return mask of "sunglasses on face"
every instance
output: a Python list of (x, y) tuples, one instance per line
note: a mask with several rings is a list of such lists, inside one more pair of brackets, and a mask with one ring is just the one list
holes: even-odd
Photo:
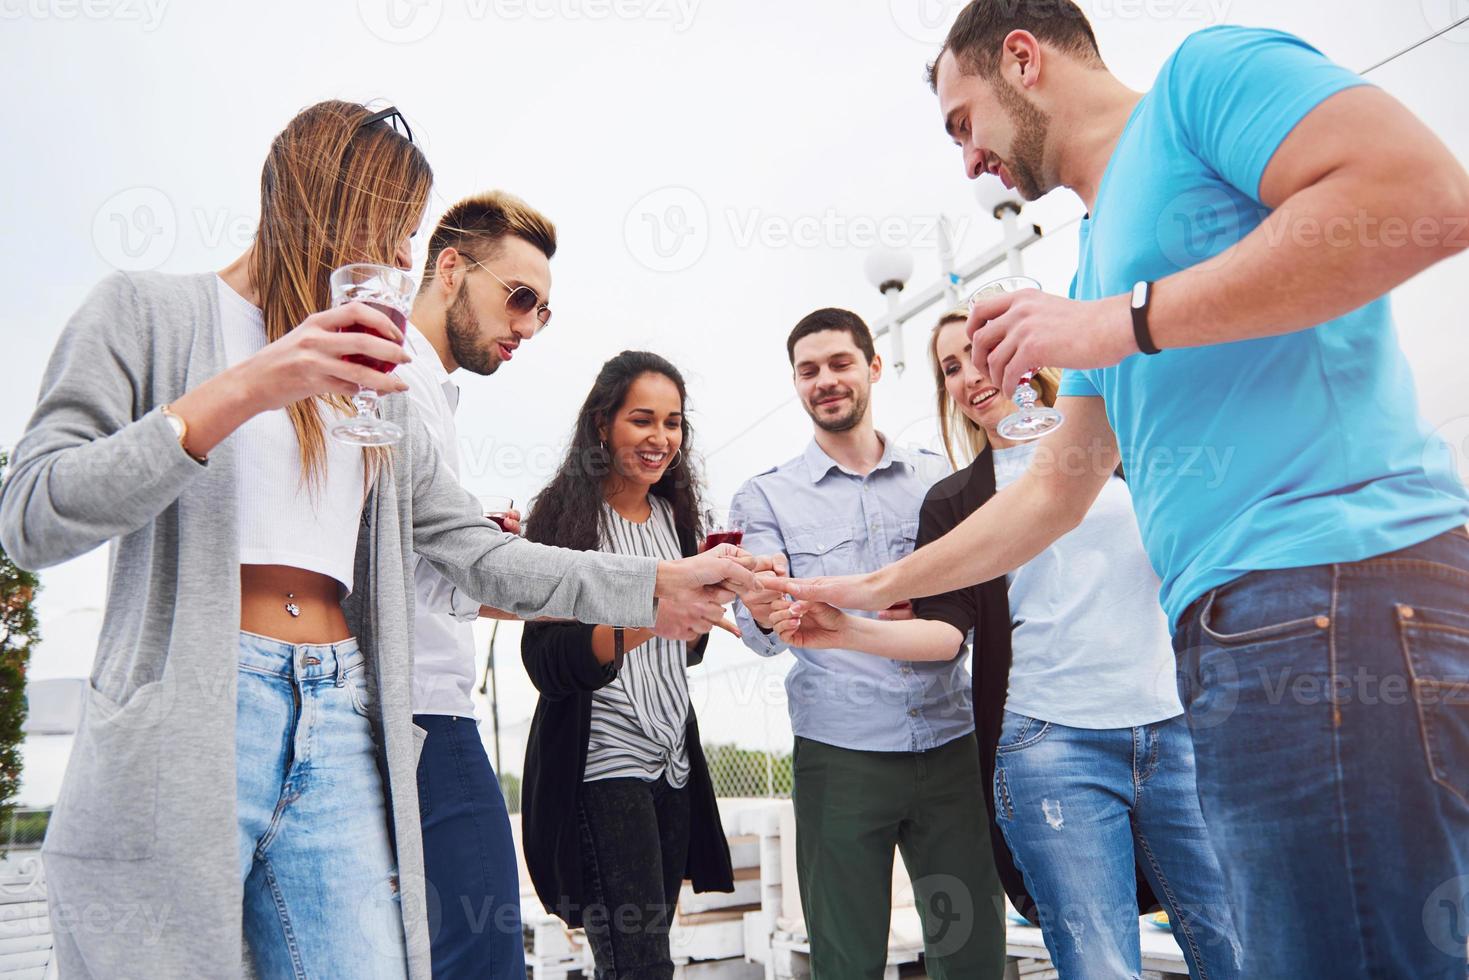
[(551, 316), (551, 311), (548, 306), (541, 303), (538, 293), (526, 284), (512, 286), (470, 255), (462, 251), (458, 253), (468, 262), (486, 272), (508, 292), (504, 307), (513, 316), (519, 317), (533, 312), (541, 327), (546, 326)]

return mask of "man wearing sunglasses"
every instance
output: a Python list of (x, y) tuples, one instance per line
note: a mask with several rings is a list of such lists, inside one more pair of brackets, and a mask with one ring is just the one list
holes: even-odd
[[(434, 977), (525, 977), (517, 864), (505, 800), (478, 733), (471, 693), (476, 671), (471, 623), (479, 614), (500, 615), (457, 592), (436, 570), (420, 558), (415, 573), (416, 602), (413, 707), (415, 724), (427, 732), (418, 770), (425, 872), (429, 883), (429, 923)], [(491, 375), (549, 320), (550, 259), (556, 251), (556, 229), (544, 216), (511, 194), (494, 191), (460, 200), (443, 215), (430, 240), (425, 270), (406, 335), (413, 362), (399, 367), (415, 405), (447, 464), (458, 473), (457, 437), (453, 418), (459, 392), (450, 375), (461, 368), (478, 375)], [(518, 515), (511, 514), (505, 529), (518, 534)]]

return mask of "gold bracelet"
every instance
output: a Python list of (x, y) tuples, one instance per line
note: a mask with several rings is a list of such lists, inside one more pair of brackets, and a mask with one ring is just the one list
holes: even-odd
[(191, 459), (202, 465), (207, 464), (207, 456), (199, 456), (187, 449), (188, 422), (171, 409), (171, 404), (166, 404), (160, 407), (161, 413), (168, 419), (176, 434), (181, 448)]

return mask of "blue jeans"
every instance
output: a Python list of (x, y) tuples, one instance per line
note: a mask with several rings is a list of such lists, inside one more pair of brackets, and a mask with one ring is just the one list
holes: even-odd
[(416, 714), (413, 722), (428, 732), (419, 761), (417, 776), (428, 902), (433, 978), (478, 978), (482, 980), (523, 980), (526, 972), (520, 910), (516, 851), (505, 801), (473, 717)]
[(299, 979), (347, 976), (372, 980), (406, 977), (407, 963), (395, 857), (389, 835), (383, 782), (378, 769), (371, 718), (374, 698), (366, 681), (366, 664), (355, 640), (319, 645), (294, 644), (241, 632), (239, 652), (236, 739), (238, 829), (245, 940), (262, 977)]
[(1407, 549), (1352, 563), (1250, 573), (1203, 596), (1186, 611), (1174, 641), (1179, 657), (1180, 686), (1195, 746), (1202, 811), (1226, 875), (1249, 976), (1413, 978), (1464, 980), (1469, 919), (1469, 534), (1457, 529)]
[(996, 820), (1039, 911), (1045, 944), (1060, 975), (1068, 979), (1138, 977), (1141, 971), (1136, 869), (1140, 867), (1166, 911), (1193, 978), (1240, 978), (1240, 950), (1229, 911), (1223, 876), (1207, 835), (1196, 797), (1193, 754), (1183, 717), (1134, 728), (1089, 730), (1049, 723), (1006, 710), (994, 770)]

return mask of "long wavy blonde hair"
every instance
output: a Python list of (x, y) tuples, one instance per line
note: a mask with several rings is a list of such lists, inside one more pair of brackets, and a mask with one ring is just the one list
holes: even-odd
[[(988, 443), (986, 431), (968, 418), (948, 394), (942, 367), (937, 351), (937, 341), (944, 327), (952, 323), (967, 321), (969, 313), (967, 308), (960, 307), (944, 313), (931, 330), (928, 346), (929, 357), (936, 385), (936, 410), (943, 444), (951, 466), (958, 469), (969, 464), (982, 452)], [(1059, 393), (1061, 373), (1055, 368), (1042, 368), (1029, 383), (1037, 391), (1039, 402), (1053, 408)], [(1011, 397), (1010, 393), (1002, 393), (1001, 397)]]
[[(421, 150), (385, 120), (362, 125), (375, 111), (360, 104), (333, 100), (315, 104), (298, 113), (274, 139), (262, 170), (260, 216), (249, 275), (260, 299), (268, 341), (276, 341), (312, 314), (330, 306), (329, 275), (333, 269), (349, 262), (370, 262), (392, 265), (400, 242), (416, 229), (426, 209), (433, 173)], [(322, 408), (350, 413), (350, 402), (344, 397), (320, 395), (293, 403), (286, 410), (297, 435), (303, 483), (318, 486), (325, 476), (327, 433)], [(384, 449), (366, 451), (369, 483), (388, 455)]]

